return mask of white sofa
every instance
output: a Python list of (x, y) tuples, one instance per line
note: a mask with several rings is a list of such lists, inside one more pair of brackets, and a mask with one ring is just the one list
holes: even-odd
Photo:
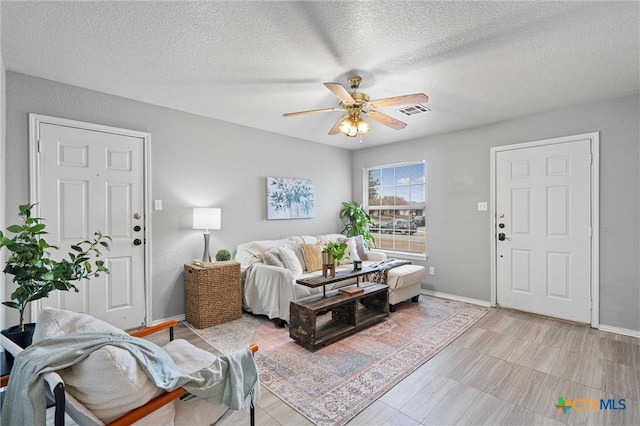
[[(343, 234), (326, 234), (317, 236), (293, 236), (278, 240), (251, 241), (237, 246), (235, 260), (240, 263), (243, 283), (243, 309), (258, 315), (265, 315), (279, 325), (283, 325), (283, 321), (289, 322), (289, 306), (291, 301), (304, 297), (322, 293), (322, 287), (316, 288), (310, 288), (296, 283), (297, 279), (323, 275), (321, 270), (314, 270), (314, 265), (309, 266), (305, 258), (305, 254), (300, 244), (325, 244), (330, 241), (348, 240)], [(349, 239), (348, 258), (335, 270), (353, 269), (352, 260), (363, 260), (363, 266), (388, 259), (385, 253), (364, 249), (360, 237)], [(279, 254), (282, 262), (282, 252), (289, 253), (289, 250), (294, 253), (300, 266), (291, 260), (284, 266), (275, 266), (278, 260), (273, 259), (273, 253)], [(327, 290), (350, 284), (354, 281), (343, 281), (338, 283), (325, 286)]]

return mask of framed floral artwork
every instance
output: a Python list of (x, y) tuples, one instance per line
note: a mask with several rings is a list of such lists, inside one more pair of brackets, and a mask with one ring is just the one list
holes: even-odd
[(295, 219), (312, 218), (314, 215), (314, 187), (313, 180), (276, 177), (266, 177), (266, 184), (267, 212), (267, 219)]

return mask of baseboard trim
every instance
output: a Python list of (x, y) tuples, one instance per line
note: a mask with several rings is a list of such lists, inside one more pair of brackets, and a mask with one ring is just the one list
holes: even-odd
[(172, 316), (174, 317), (169, 317), (162, 319), (152, 321), (152, 322), (151, 326), (159, 324), (163, 322), (171, 320), (184, 321), (185, 319), (185, 314), (180, 314), (182, 315)]
[(485, 307), (491, 307), (490, 302), (482, 300), (464, 297), (464, 296), (453, 295), (451, 294), (434, 291), (431, 290), (421, 289), (421, 294), (447, 299), (478, 305)]
[(640, 339), (640, 331), (638, 330), (625, 329), (623, 328), (605, 325), (600, 324), (598, 328), (599, 330), (607, 332), (610, 332), (627, 336), (638, 338)]

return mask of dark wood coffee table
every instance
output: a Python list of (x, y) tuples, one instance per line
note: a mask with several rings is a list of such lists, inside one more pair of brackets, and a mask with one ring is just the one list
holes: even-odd
[(322, 286), (323, 288), (323, 297), (327, 297), (326, 289), (325, 285), (347, 280), (352, 278), (356, 278), (356, 285), (359, 286), (361, 277), (364, 277), (369, 274), (378, 271), (378, 268), (372, 267), (364, 267), (358, 271), (351, 270), (341, 271), (337, 271), (335, 276), (321, 277), (316, 277), (296, 280), (297, 283), (307, 287), (314, 288)]
[[(335, 277), (324, 277), (297, 280), (298, 284), (313, 287), (323, 286), (323, 296), (312, 296), (290, 302), (290, 318), (289, 325), (290, 337), (300, 345), (310, 350), (315, 350), (348, 336), (383, 320), (389, 316), (388, 285), (366, 282), (360, 282), (360, 278), (378, 270), (374, 268), (364, 268), (360, 271), (346, 271), (338, 272)], [(325, 285), (356, 277), (356, 284), (341, 288), (362, 288), (362, 292), (354, 295), (344, 294), (337, 289), (326, 291)], [(318, 322), (318, 316), (325, 314), (330, 311), (332, 317), (322, 322)]]

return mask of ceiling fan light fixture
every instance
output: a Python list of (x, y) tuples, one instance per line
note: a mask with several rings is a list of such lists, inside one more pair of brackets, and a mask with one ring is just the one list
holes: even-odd
[(353, 123), (350, 117), (349, 118), (345, 118), (339, 126), (339, 131), (344, 134), (348, 136), (350, 132), (353, 127)]
[(355, 137), (359, 135), (364, 135), (370, 131), (371, 127), (368, 123), (358, 116), (351, 117), (345, 118), (339, 126), (339, 131), (345, 135), (349, 137)]
[(358, 134), (363, 135), (367, 134), (370, 131), (371, 127), (366, 121), (360, 118), (359, 117), (357, 125), (358, 133)]

